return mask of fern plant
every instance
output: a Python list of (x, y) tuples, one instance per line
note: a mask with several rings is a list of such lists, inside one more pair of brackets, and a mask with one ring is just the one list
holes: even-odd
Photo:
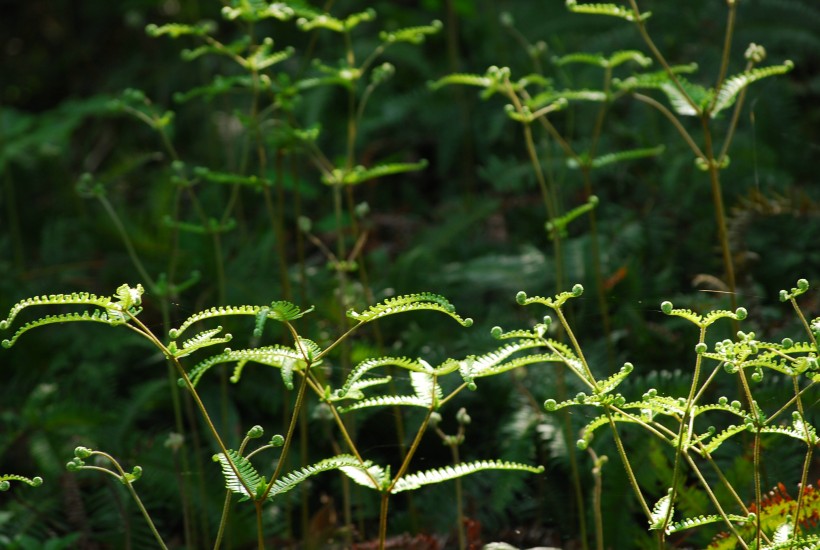
[[(556, 359), (551, 357), (532, 356), (523, 360), (506, 361), (511, 354), (526, 347), (511, 345), (498, 352), (458, 360), (448, 359), (435, 368), (422, 359), (380, 357), (366, 360), (353, 369), (338, 390), (322, 383), (313, 370), (327, 360), (328, 354), (354, 331), (367, 323), (389, 316), (419, 311), (435, 311), (450, 317), (466, 328), (473, 324), (470, 318), (461, 318), (447, 299), (436, 294), (422, 293), (390, 298), (363, 311), (348, 311), (348, 317), (356, 323), (345, 333), (325, 347), (299, 335), (293, 323), (307, 313), (290, 302), (276, 301), (267, 306), (229, 306), (212, 308), (192, 315), (178, 327), (169, 331), (170, 342), (165, 343), (140, 320), (143, 287), (123, 285), (110, 297), (81, 293), (45, 296), (24, 300), (13, 306), (9, 314), (0, 324), (2, 330), (10, 329), (19, 315), (32, 308), (79, 307), (91, 309), (46, 315), (25, 323), (2, 345), (8, 349), (30, 330), (56, 323), (81, 322), (102, 322), (111, 326), (124, 326), (150, 341), (172, 362), (180, 376), (179, 381), (193, 399), (220, 452), (213, 457), (220, 466), (228, 493), (217, 538), (217, 547), (221, 542), (232, 493), (253, 502), (256, 511), (258, 547), (264, 548), (262, 505), (293, 489), (312, 476), (330, 470), (339, 470), (355, 482), (381, 493), (379, 532), (380, 547), (384, 547), (387, 534), (389, 497), (396, 493), (413, 490), (487, 470), (501, 470), (540, 473), (544, 468), (515, 462), (491, 460), (458, 462), (451, 466), (408, 473), (411, 461), (431, 418), (445, 404), (465, 388), (476, 389), (476, 379), (501, 373), (525, 364)], [(196, 390), (204, 375), (220, 362), (235, 365), (232, 382), (239, 382), (246, 366), (253, 363), (279, 368), (285, 388), (294, 390), (294, 376), (301, 378), (287, 434), (274, 436), (269, 443), (245, 454), (247, 443), (262, 436), (262, 428), (257, 426), (249, 430), (239, 449), (229, 449)], [(367, 408), (382, 406), (419, 407), (426, 413), (397, 473), (363, 458), (340, 415)], [(287, 473), (283, 471), (308, 387), (326, 405), (347, 445), (349, 453), (329, 457)], [(178, 341), (186, 331), (216, 318), (241, 315), (253, 318), (256, 336), (262, 333), (267, 319), (283, 323), (293, 340), (292, 346), (265, 346), (236, 350), (226, 348), (199, 361), (187, 370), (181, 360), (231, 341), (231, 335), (220, 336), (222, 328), (204, 329), (180, 343)], [(132, 485), (143, 473), (140, 467), (128, 475), (110, 454), (78, 446), (74, 458), (68, 465), (70, 470), (99, 470), (114, 476), (125, 485), (138, 505), (160, 545), (166, 547)], [(390, 365), (408, 370), (414, 393), (410, 395), (387, 394), (366, 396), (372, 388), (389, 383), (390, 376), (372, 377), (371, 371)], [(281, 447), (275, 470), (268, 478), (260, 473), (250, 460), (256, 453)], [(459, 375), (464, 382), (445, 395), (439, 381), (449, 375)], [(96, 455), (106, 458), (115, 470), (86, 465), (84, 460)]]
[[(805, 330), (805, 339), (800, 342), (787, 338), (777, 343), (757, 339), (754, 333), (738, 332), (736, 340), (709, 341), (710, 328), (722, 319), (741, 321), (747, 317), (746, 309), (717, 310), (704, 314), (675, 307), (668, 301), (660, 305), (662, 313), (688, 321), (699, 330), (688, 395), (666, 395), (651, 387), (638, 399), (621, 394), (617, 390), (634, 370), (628, 362), (616, 374), (601, 379), (592, 369), (564, 313), (566, 301), (582, 295), (581, 285), (551, 298), (517, 295), (519, 305), (543, 305), (556, 316), (571, 345), (562, 345), (545, 337), (551, 318), (529, 331), (493, 330), (496, 338), (515, 339), (528, 349), (534, 344), (551, 352), (553, 360), (564, 364), (586, 389), (567, 401), (547, 400), (544, 405), (549, 412), (576, 407), (593, 407), (601, 412), (583, 427), (576, 446), (587, 450), (601, 430), (609, 431), (650, 530), (655, 532), (661, 549), (670, 535), (711, 524), (721, 524), (728, 534), (720, 547), (763, 548), (809, 547), (817, 538), (804, 530), (815, 518), (813, 490), (807, 481), (817, 439), (816, 429), (806, 419), (809, 396), (818, 378), (818, 346), (820, 318), (808, 322), (795, 300), (809, 289), (808, 281), (801, 279), (793, 289), (781, 291), (780, 300), (791, 304)], [(804, 452), (801, 471), (797, 472), (799, 493), (788, 514), (762, 513), (771, 508), (770, 501), (764, 501), (761, 485), (763, 439), (773, 437), (798, 443)], [(666, 491), (652, 503), (651, 488), (643, 485), (620, 432), (637, 428), (664, 446), (671, 457), (672, 468)], [(732, 485), (720, 466), (720, 457), (728, 441), (736, 442), (751, 438), (754, 504), (748, 507), (741, 497), (743, 489)], [(767, 376), (778, 376), (791, 381), (792, 396), (769, 411), (755, 398), (754, 385)], [(677, 520), (675, 508), (684, 488), (685, 480), (693, 480), (708, 497), (713, 511)], [(745, 403), (725, 397), (713, 398), (720, 376), (733, 376), (739, 383)], [(598, 533), (598, 548), (603, 547), (603, 534)]]

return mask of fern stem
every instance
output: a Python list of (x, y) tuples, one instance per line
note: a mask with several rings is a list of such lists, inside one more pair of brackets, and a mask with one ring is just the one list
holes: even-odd
[(651, 106), (660, 112), (663, 116), (669, 120), (693, 152), (697, 158), (706, 160), (706, 157), (699, 147), (694, 141), (689, 133), (683, 126), (675, 115), (665, 106), (653, 98), (640, 93), (632, 93), (633, 97), (638, 100)]
[[(728, 9), (726, 29), (724, 35), (724, 44), (722, 52), (720, 69), (717, 81), (715, 87), (715, 93), (712, 102), (712, 107), (717, 100), (718, 93), (723, 85), (728, 69), (736, 18), (737, 5), (737, 1), (727, 1)], [(711, 105), (709, 110), (711, 111)]]
[[(684, 457), (699, 480), (702, 487), (726, 524), (728, 529), (730, 530), (744, 550), (749, 550), (748, 546), (739, 533), (732, 522), (729, 519), (726, 513), (723, 509), (718, 499), (712, 490), (708, 482), (703, 476), (696, 464), (688, 453), (683, 453)], [(760, 514), (757, 516), (759, 521)]]
[(304, 373), (297, 394), (295, 403), (291, 414), (291, 418), (276, 468), (268, 484), (259, 501), (264, 501), (270, 492), (275, 481), (278, 479), (285, 464), (290, 447), (299, 417), (299, 413), (303, 405), (309, 370), (312, 363), (305, 357), (306, 364)]
[(119, 480), (127, 489), (137, 505), (159, 546), (164, 550), (168, 550), (166, 545), (154, 524), (148, 512), (134, 488), (128, 476), (116, 459), (107, 453), (100, 451), (94, 451), (91, 453), (102, 456), (110, 461), (119, 474), (117, 475), (110, 471), (104, 468), (94, 467), (82, 467), (85, 469), (93, 469), (109, 473)]
[(121, 238), (130, 259), (140, 276), (146, 284), (152, 291), (156, 289), (156, 284), (143, 265), (135, 249), (128, 233), (122, 221), (111, 204), (105, 196), (99, 195), (95, 195), (105, 210), (115, 227)]
[[(673, 505), (677, 495), (678, 480), (681, 472), (681, 455), (688, 451), (684, 450), (685, 441), (687, 446), (692, 435), (689, 429), (689, 425), (692, 414), (692, 409), (695, 403), (695, 398), (702, 365), (702, 354), (698, 353), (696, 357), (692, 381), (686, 403), (683, 416), (680, 421), (675, 452), (670, 497), (670, 505), (667, 511), (660, 533), (661, 541), (665, 540), (666, 529), (672, 518)], [(698, 340), (698, 344), (704, 344), (706, 333), (706, 326), (701, 326)]]
[(213, 548), (215, 550), (219, 550), (221, 544), (230, 510), (231, 502), (231, 491), (227, 489), (220, 520), (216, 537)]
[[(736, 283), (734, 265), (728, 235), (726, 217), (718, 168), (713, 154), (711, 133), (707, 117), (702, 117), (701, 120), (704, 134), (706, 158), (711, 185), (712, 195), (718, 233), (718, 238), (721, 248), (731, 306), (733, 310), (737, 308)], [(734, 332), (739, 331), (739, 322), (733, 318), (732, 323)], [(751, 393), (746, 386), (745, 391), (751, 402)], [(741, 377), (745, 379), (741, 370)]]
[(634, 23), (637, 28), (640, 35), (650, 50), (653, 56), (663, 68), (677, 89), (694, 111), (699, 113), (700, 109), (683, 87), (672, 69), (663, 55), (657, 47), (648, 32), (640, 11), (638, 6), (635, 0), (629, 0), (629, 3), (635, 15), (634, 19)]

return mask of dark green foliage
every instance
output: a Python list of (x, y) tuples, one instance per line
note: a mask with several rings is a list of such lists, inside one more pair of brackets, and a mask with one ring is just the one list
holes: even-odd
[[(465, 406), (472, 418), (458, 461), (467, 464), (527, 464), (546, 468), (546, 475), (478, 472), (463, 479), (464, 515), (483, 528), (480, 542), (547, 545), (546, 536), (513, 539), (509, 531), (554, 533), (552, 546), (595, 545), (594, 475), (591, 450), (610, 457), (601, 474), (604, 548), (659, 547), (645, 526), (680, 527), (664, 542), (705, 545), (725, 526), (668, 433), (645, 444), (637, 417), (674, 429), (683, 415), (695, 418), (690, 452), (703, 445), (746, 507), (782, 481), (794, 496), (815, 425), (818, 203), (815, 166), (820, 124), (820, 6), (809, 0), (739, 0), (730, 41), (723, 43), (728, 3), (699, 0), (685, 5), (651, 0), (618, 2), (68, 2), (63, 0), (5, 5), (0, 16), (4, 78), (0, 79), (0, 546), (12, 548), (156, 547), (156, 541), (125, 487), (87, 472), (64, 472), (64, 462), (78, 444), (105, 450), (123, 464), (140, 464), (146, 471), (135, 487), (170, 547), (212, 547), (226, 497), (220, 467), (207, 459), (220, 452), (249, 499), (275, 471), (286, 484), (264, 511), (266, 544), (348, 544), (377, 536), (380, 494), (401, 489), (395, 477), (425, 415), (442, 405), (446, 433), (449, 411)], [(419, 442), (408, 474), (444, 483), (390, 499), (389, 514), (399, 530), (452, 534), (445, 547), (457, 547), (456, 510), (441, 511), (439, 502), (454, 498), (449, 447), (427, 434)], [(223, 546), (252, 547), (257, 526), (252, 503), (232, 506)], [(638, 476), (651, 518), (646, 518), (616, 458), (615, 424), (625, 452), (636, 463), (653, 465)], [(719, 500), (739, 525), (747, 515), (712, 468), (701, 469)], [(678, 400), (689, 393), (695, 360), (716, 373), (688, 413)], [(260, 439), (243, 446), (247, 426), (260, 425), (292, 443), (283, 465), (274, 463), (282, 448)], [(185, 375), (201, 396), (226, 449), (218, 448), (187, 389)], [(332, 413), (345, 413), (345, 428), (364, 456), (353, 457)], [(560, 308), (584, 353), (542, 306)], [(712, 176), (721, 184), (726, 239), (721, 238)], [(675, 517), (651, 512), (672, 487)], [(359, 482), (349, 496), (343, 476), (327, 470), (357, 469)], [(670, 68), (667, 71), (638, 31), (642, 23)], [(796, 418), (793, 379), (807, 387)], [(291, 420), (303, 380), (305, 416)], [(809, 278), (782, 292), (785, 308), (771, 300), (798, 275)], [(726, 243), (736, 273), (732, 285), (721, 248)], [(742, 396), (744, 372), (759, 411)], [(754, 465), (754, 442), (760, 442), (760, 467)]]

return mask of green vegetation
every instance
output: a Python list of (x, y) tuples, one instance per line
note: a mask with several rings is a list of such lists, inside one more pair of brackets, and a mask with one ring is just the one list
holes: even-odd
[(487, 548), (543, 546), (586, 548), (813, 548), (820, 544), (820, 501), (816, 493), (820, 316), (816, 290), (819, 197), (812, 161), (818, 147), (820, 8), (807, 0), (755, 0), (678, 4), (633, 0), (618, 3), (426, 1), (415, 7), (396, 2), (138, 1), (122, 3), (49, 3), (8, 8), (0, 26), (7, 39), (0, 95), (0, 353), (4, 382), (0, 395), (0, 546), (7, 548)]

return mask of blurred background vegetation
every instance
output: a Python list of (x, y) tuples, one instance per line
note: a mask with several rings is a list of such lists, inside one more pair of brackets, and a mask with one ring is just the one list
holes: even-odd
[[(261, 168), (249, 148), (242, 117), (251, 101), (247, 92), (184, 97), (185, 92), (238, 72), (222, 57), (181, 60), (180, 50), (200, 45), (192, 38), (149, 37), (147, 23), (218, 21), (217, 37), (227, 44), (248, 28), (220, 19), (221, 3), (191, 0), (0, 1), (0, 312), (27, 296), (83, 290), (109, 295), (119, 284), (144, 282), (104, 204), (77, 192), (82, 173), (93, 173), (149, 275), (159, 282), (173, 255), (177, 283), (198, 272), (191, 285), (163, 296), (146, 294), (146, 316), (161, 332), (163, 299), (173, 325), (195, 311), (221, 303), (263, 304), (286, 296), (282, 265), (292, 301), (318, 309), (300, 330), (323, 342), (340, 327), (338, 280), (320, 249), (298, 230), (298, 216), (310, 217), (314, 237), (333, 249), (337, 231), (332, 195), (304, 153), (269, 132), (266, 175), (282, 184), (270, 203), (282, 224), (278, 239), (260, 191), (203, 184), (196, 206), (216, 218), (232, 200), (236, 228), (220, 235), (217, 255), (212, 235), (182, 234), (175, 249), (167, 217), (177, 205), (193, 212), (193, 201), (174, 203), (174, 160), (154, 131), (111, 105), (128, 88), (139, 88), (158, 111), (175, 111), (167, 133), (177, 155), (189, 165), (246, 175)], [(512, 328), (534, 322), (536, 314), (514, 306), (515, 291), (550, 296), (556, 289), (546, 217), (518, 124), (509, 119), (498, 96), (483, 101), (472, 88), (430, 89), (426, 84), (452, 72), (483, 74), (490, 65), (509, 66), (515, 78), (540, 70), (560, 87), (599, 88), (600, 70), (555, 64), (554, 58), (573, 52), (605, 53), (643, 46), (634, 28), (619, 20), (570, 14), (560, 1), (433, 0), (360, 2), (331, 0), (325, 7), (338, 16), (372, 7), (379, 16), (352, 33), (362, 53), (374, 48), (378, 31), (443, 21), (443, 30), (420, 45), (395, 44), (382, 57), (396, 67), (395, 76), (372, 93), (358, 131), (357, 163), (429, 161), (425, 170), (364, 183), (351, 193), (354, 204), (368, 204), (360, 222), (368, 234), (360, 259), (368, 274), (343, 291), (355, 306), (396, 293), (430, 291), (445, 295), (477, 325), (464, 331), (427, 316), (393, 320), (351, 342), (349, 361), (381, 350), (424, 358), (431, 363), (491, 349), (490, 327)], [(10, 548), (34, 548), (47, 539), (80, 548), (153, 547), (151, 537), (113, 484), (63, 471), (77, 444), (99, 447), (147, 471), (138, 488), (162, 530), (183, 545), (182, 506), (191, 506), (196, 540), (208, 540), (224, 499), (208, 443), (189, 425), (190, 453), (167, 444), (176, 428), (164, 361), (121, 330), (73, 326), (39, 331), (0, 356), (0, 462), (3, 471), (46, 478), (41, 489), (18, 488), (0, 496), (0, 538)], [(699, 310), (728, 306), (708, 181), (671, 125), (646, 106), (625, 97), (612, 105), (603, 130), (601, 152), (666, 145), (662, 155), (611, 166), (595, 175), (601, 268), (611, 326), (605, 331), (593, 291), (589, 229), (584, 218), (570, 226), (565, 243), (567, 282), (582, 282), (590, 291), (571, 313), (590, 361), (604, 372), (629, 359), (647, 387), (687, 388), (694, 332), (662, 317), (657, 306), (664, 299)], [(738, 278), (738, 302), (750, 310), (749, 326), (774, 339), (795, 332), (790, 314), (775, 299), (800, 276), (819, 283), (820, 192), (816, 167), (820, 146), (820, 7), (812, 0), (742, 0), (739, 8), (730, 73), (743, 70), (742, 53), (751, 41), (765, 46), (770, 63), (795, 62), (793, 72), (750, 86), (723, 182)], [(571, 494), (566, 446), (557, 421), (534, 406), (557, 392), (552, 366), (501, 378), (460, 400), (473, 418), (462, 459), (497, 457), (546, 464), (544, 478), (486, 476), (465, 480), (466, 511), (487, 541), (578, 547), (577, 506), (565, 505)], [(651, 33), (670, 62), (700, 65), (692, 80), (711, 85), (719, 63), (726, 9), (724, 1), (700, 0), (685, 3), (646, 1)], [(271, 372), (257, 370), (235, 387), (216, 379), (201, 391), (236, 441), (253, 424), (280, 431), (289, 395)], [(347, 97), (338, 86), (301, 92), (292, 111), (303, 129), (321, 123), (317, 146), (334, 162), (345, 156)], [(281, 542), (303, 538), (306, 525), (332, 533), (331, 512), (339, 509), (337, 480), (328, 478), (267, 517)], [(293, 24), (265, 19), (254, 26), (255, 39), (272, 36), (277, 49), (293, 45), (297, 54), (272, 73), (303, 74), (314, 57), (333, 65), (342, 55), (337, 36), (297, 31)], [(604, 470), (607, 545), (634, 548), (646, 534), (617, 465)], [(397, 506), (391, 532), (451, 534), (454, 518), (439, 512), (453, 490), (444, 485)], [(556, 142), (541, 134), (537, 144), (543, 166), (550, 172), (566, 211), (587, 199), (578, 171), (568, 167)], [(395, 461), (398, 445), (389, 413), (378, 413), (358, 425), (359, 438), (386, 462)], [(569, 140), (583, 148), (596, 114), (595, 106), (578, 104), (552, 118)], [(311, 418), (303, 451), (315, 459), (332, 452), (332, 436), (321, 418)], [(662, 486), (663, 450), (633, 442), (632, 452), (653, 464), (644, 483)], [(366, 539), (377, 511), (372, 495), (355, 494), (357, 528)], [(238, 510), (232, 524), (233, 548), (253, 545), (252, 518)], [(448, 463), (447, 450), (431, 435), (419, 459), (423, 468)], [(785, 481), (795, 459), (782, 451), (763, 483)], [(739, 480), (750, 471), (740, 448), (728, 468)], [(582, 479), (591, 492), (590, 462), (581, 455)], [(776, 379), (759, 390), (778, 400)], [(186, 479), (201, 468), (207, 473), (201, 485)], [(817, 294), (810, 294), (807, 313), (817, 314)], [(232, 332), (250, 334), (250, 328), (238, 323)]]

